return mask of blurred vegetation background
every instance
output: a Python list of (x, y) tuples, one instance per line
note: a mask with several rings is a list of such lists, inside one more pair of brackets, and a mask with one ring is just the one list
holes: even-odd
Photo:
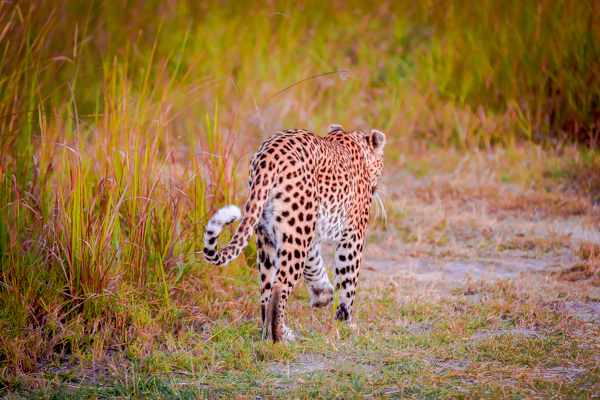
[[(244, 201), (247, 160), (266, 137), (284, 128), (302, 127), (323, 135), (328, 125), (338, 122), (348, 129), (380, 129), (388, 134), (387, 161), (390, 166), (409, 154), (425, 157), (435, 149), (490, 151), (532, 143), (540, 150), (557, 152), (578, 142), (582, 155), (573, 168), (583, 168), (589, 196), (598, 193), (600, 123), (600, 4), (596, 1), (371, 1), (294, 2), (278, 1), (47, 1), (0, 2), (0, 235), (0, 331), (0, 364), (11, 370), (33, 370), (38, 361), (53, 352), (93, 347), (99, 355), (113, 343), (128, 342), (135, 334), (126, 328), (131, 324), (174, 324), (189, 312), (190, 299), (182, 290), (183, 282), (192, 280), (198, 292), (192, 300), (197, 306), (210, 303), (217, 273), (250, 280), (253, 248), (247, 250), (245, 258), (222, 270), (207, 267), (195, 252), (201, 249), (202, 222), (220, 205)], [(202, 309), (208, 318), (227, 312), (226, 306)], [(284, 90), (297, 82), (319, 76)]]

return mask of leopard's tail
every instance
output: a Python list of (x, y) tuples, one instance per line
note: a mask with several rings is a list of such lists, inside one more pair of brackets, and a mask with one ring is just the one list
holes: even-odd
[[(207, 261), (211, 264), (219, 266), (226, 265), (230, 263), (238, 257), (247, 245), (256, 227), (270, 193), (270, 191), (277, 171), (269, 171), (266, 173), (257, 172), (257, 176), (263, 178), (262, 183), (259, 179), (253, 179), (245, 207), (245, 212), (243, 216), (241, 211), (237, 206), (233, 205), (226, 206), (218, 210), (208, 222), (204, 235), (204, 247), (203, 252)], [(242, 220), (237, 228), (235, 233), (228, 245), (220, 250), (217, 249), (217, 239), (224, 227), (235, 222)]]

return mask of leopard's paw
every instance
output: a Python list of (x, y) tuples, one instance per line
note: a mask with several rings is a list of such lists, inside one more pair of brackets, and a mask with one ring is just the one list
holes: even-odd
[(334, 319), (336, 320), (347, 321), (351, 321), (351, 314), (345, 303), (340, 303), (334, 315)]
[(287, 343), (295, 341), (296, 337), (292, 329), (290, 328), (286, 325), (284, 325), (283, 336), (283, 341)]
[(325, 307), (332, 302), (334, 294), (334, 290), (333, 285), (329, 284), (329, 285), (323, 288), (310, 288), (309, 293), (310, 291), (310, 307), (321, 308)]

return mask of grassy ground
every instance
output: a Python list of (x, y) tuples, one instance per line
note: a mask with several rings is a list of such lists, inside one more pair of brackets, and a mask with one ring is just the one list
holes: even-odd
[[(188, 2), (174, 0), (157, 2), (0, 1), (0, 395), (11, 398), (120, 397), (144, 398), (203, 397), (507, 397), (563, 396), (587, 398), (598, 392), (599, 254), (600, 156), (598, 152), (600, 88), (600, 9), (595, 2), (431, 3), (367, 2)], [(199, 256), (204, 221), (220, 206), (244, 201), (249, 156), (267, 136), (283, 128), (304, 127), (321, 134), (333, 123), (362, 130), (381, 129), (387, 134), (385, 181), (388, 189), (387, 223), (373, 216), (358, 295), (358, 311), (352, 326), (331, 321), (331, 310), (309, 310), (306, 288), (300, 283), (288, 309), (290, 324), (303, 338), (288, 347), (261, 342), (257, 302), (258, 280), (254, 265), (254, 244), (232, 265), (222, 268), (209, 267)]]
[[(107, 340), (111, 346), (102, 345), (111, 334), (99, 325), (93, 343), (74, 352), (64, 347), (54, 348), (32, 373), (9, 376), (3, 381), (10, 398), (130, 397), (137, 398), (296, 398), (356, 398), (525, 397), (591, 398), (600, 388), (600, 254), (598, 222), (600, 212), (585, 197), (533, 190), (530, 184), (505, 182), (500, 170), (518, 171), (520, 160), (509, 166), (501, 161), (510, 155), (506, 152), (457, 154), (453, 151), (440, 151), (436, 159), (450, 171), (439, 170), (427, 160), (406, 159), (402, 169), (385, 177), (390, 197), (387, 222), (372, 221), (353, 324), (333, 322), (330, 309), (318, 310), (308, 308), (308, 291), (301, 283), (288, 304), (288, 320), (301, 339), (288, 346), (262, 342), (257, 302), (258, 278), (251, 266), (213, 270), (209, 295), (205, 287), (207, 281), (192, 269), (170, 293), (171, 305), (177, 314), (169, 326), (163, 323), (160, 308), (144, 304), (129, 292), (116, 292), (106, 319), (115, 321), (126, 308), (137, 320), (119, 321), (130, 334)], [(520, 148), (522, 152), (535, 151), (535, 146)]]

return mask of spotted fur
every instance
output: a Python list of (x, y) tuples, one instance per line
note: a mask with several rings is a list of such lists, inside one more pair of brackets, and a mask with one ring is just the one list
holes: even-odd
[[(377, 189), (383, 166), (383, 150), (386, 135), (374, 129), (369, 135), (359, 131), (344, 131), (340, 125), (332, 125), (327, 136), (323, 138), (305, 130), (298, 129), (282, 131), (268, 138), (260, 147), (251, 160), (249, 182), (250, 189), (243, 213), (235, 206), (227, 206), (218, 211), (208, 223), (204, 237), (206, 260), (215, 265), (226, 265), (235, 259), (247, 245), (252, 233), (256, 233), (259, 272), (261, 280), (261, 311), (266, 330), (273, 341), (293, 340), (293, 333), (284, 323), (284, 310), (286, 302), (295, 284), (303, 275), (310, 292), (310, 306), (323, 308), (332, 302), (334, 291), (326, 272), (321, 255), (321, 245), (324, 240), (336, 243), (334, 284), (340, 295), (334, 318), (348, 321), (351, 317), (364, 246), (365, 233), (373, 194)], [(224, 226), (242, 219), (228, 245), (221, 250), (217, 250), (217, 239)]]

